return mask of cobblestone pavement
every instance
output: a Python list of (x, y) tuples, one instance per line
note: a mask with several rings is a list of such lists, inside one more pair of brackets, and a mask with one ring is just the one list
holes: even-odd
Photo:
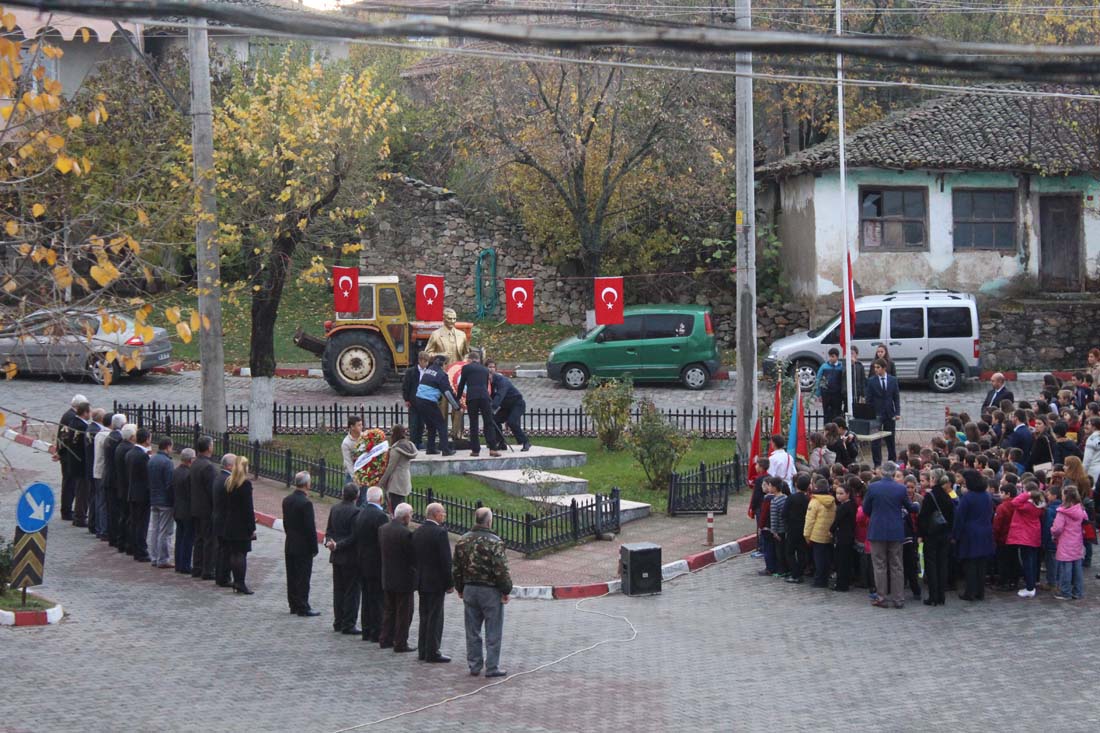
[[(1100, 652), (1085, 640), (1100, 602), (1100, 583), (1089, 578), (1085, 602), (1057, 602), (1045, 594), (1033, 601), (995, 593), (987, 604), (965, 604), (950, 597), (946, 608), (874, 609), (859, 592), (838, 594), (756, 577), (759, 562), (742, 557), (666, 584), (662, 596), (639, 598), (612, 596), (579, 604), (564, 602), (513, 602), (507, 606), (503, 663), (513, 677), (474, 696), (359, 730), (404, 731), (727, 731), (731, 730), (962, 731), (1086, 730), (1100, 721), (1100, 702), (1080, 675), (1100, 665)], [(82, 532), (58, 522), (50, 531), (44, 594), (63, 603), (69, 614), (58, 627), (0, 628), (7, 691), (0, 731), (339, 731), (480, 689), (487, 681), (464, 674), (459, 600), (448, 596), (443, 647), (457, 662), (429, 666), (330, 631), (330, 569), (316, 561), (312, 600), (324, 616), (306, 620), (286, 614), (280, 535), (263, 529), (250, 560), (249, 581), (257, 595), (243, 597), (123, 558)], [(15, 492), (10, 483), (0, 487), (0, 533), (11, 535)], [(34, 457), (20, 461), (28, 475), (49, 476), (49, 462)], [(518, 675), (605, 640), (615, 640), (528, 675)], [(614, 616), (627, 616), (639, 632), (632, 642), (628, 625)]]
[[(179, 374), (148, 375), (136, 380), (124, 379), (105, 389), (86, 382), (61, 382), (56, 378), (19, 377), (13, 381), (0, 383), (0, 406), (53, 421), (64, 411), (73, 392), (83, 392), (94, 401), (109, 405), (111, 401), (147, 403), (151, 401), (197, 405), (201, 402), (199, 372), (184, 372)], [(984, 383), (969, 380), (959, 392), (947, 395), (936, 394), (921, 385), (904, 385), (902, 392), (902, 421), (898, 426), (904, 429), (938, 430), (943, 424), (944, 406), (976, 412), (988, 386)], [(308, 378), (277, 379), (275, 398), (278, 403), (288, 405), (324, 405), (336, 402), (390, 407), (400, 400), (400, 385), (392, 379), (377, 393), (368, 397), (340, 397), (322, 379)], [(736, 408), (735, 381), (715, 381), (705, 390), (693, 392), (674, 384), (636, 386), (636, 396), (650, 398), (662, 409)], [(515, 379), (530, 408), (575, 408), (580, 406), (583, 392), (571, 391), (545, 378)], [(232, 404), (248, 404), (250, 378), (226, 377), (227, 401)], [(1040, 391), (1041, 379), (1016, 381), (1011, 386), (1018, 399), (1034, 397)], [(774, 386), (762, 382), (760, 386), (760, 405), (770, 405)]]

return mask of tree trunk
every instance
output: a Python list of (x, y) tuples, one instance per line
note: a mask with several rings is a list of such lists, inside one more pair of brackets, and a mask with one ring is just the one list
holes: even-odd
[(273, 438), (274, 378), (276, 363), (274, 352), (274, 325), (288, 273), (289, 262), (298, 241), (293, 235), (284, 233), (276, 239), (270, 255), (265, 260), (266, 267), (262, 271), (258, 267), (259, 257), (255, 260), (252, 283), (261, 287), (252, 293), (251, 306), (251, 335), (250, 358), (251, 380), (249, 418), (249, 440), (267, 442)]

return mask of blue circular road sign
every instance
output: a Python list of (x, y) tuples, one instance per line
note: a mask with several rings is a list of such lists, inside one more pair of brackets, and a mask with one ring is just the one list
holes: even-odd
[(48, 523), (54, 511), (55, 501), (53, 490), (46, 483), (34, 483), (27, 487), (20, 498), (17, 507), (17, 523), (20, 529), (27, 533), (35, 533), (41, 531)]

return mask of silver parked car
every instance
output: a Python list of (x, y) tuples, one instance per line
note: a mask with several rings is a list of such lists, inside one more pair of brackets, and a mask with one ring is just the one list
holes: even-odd
[[(140, 376), (156, 366), (165, 364), (171, 359), (171, 344), (166, 329), (153, 327), (153, 340), (147, 344), (137, 333), (134, 320), (129, 316), (112, 314), (113, 319), (123, 327), (108, 333), (103, 330), (103, 320), (97, 312), (84, 310), (36, 311), (0, 329), (0, 363), (14, 363), (20, 373), (86, 376), (98, 382), (103, 380), (103, 367), (108, 352), (115, 351), (120, 358), (140, 356), (140, 367), (127, 372), (132, 376)], [(112, 376), (116, 378), (124, 373), (117, 359), (111, 366)]]
[[(980, 376), (980, 323), (975, 299), (972, 295), (944, 290), (893, 291), (884, 295), (857, 298), (854, 343), (858, 347), (860, 359), (868, 368), (879, 345), (886, 345), (899, 381), (926, 381), (932, 390), (945, 393), (955, 391), (965, 378)], [(804, 390), (813, 388), (819, 365), (826, 360), (829, 348), (839, 345), (839, 313), (822, 326), (778, 340), (771, 345), (763, 362), (764, 375), (774, 377), (778, 361), (784, 361), (796, 376)]]

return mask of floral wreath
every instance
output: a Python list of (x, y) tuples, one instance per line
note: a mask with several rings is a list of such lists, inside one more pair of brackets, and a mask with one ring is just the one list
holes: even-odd
[[(375, 456), (354, 471), (354, 479), (359, 485), (372, 486), (377, 485), (385, 472), (388, 460), (388, 445)], [(371, 428), (363, 431), (354, 448), (354, 453), (357, 465), (361, 456), (369, 453), (376, 448), (387, 442), (387, 437), (384, 431), (378, 428)]]

